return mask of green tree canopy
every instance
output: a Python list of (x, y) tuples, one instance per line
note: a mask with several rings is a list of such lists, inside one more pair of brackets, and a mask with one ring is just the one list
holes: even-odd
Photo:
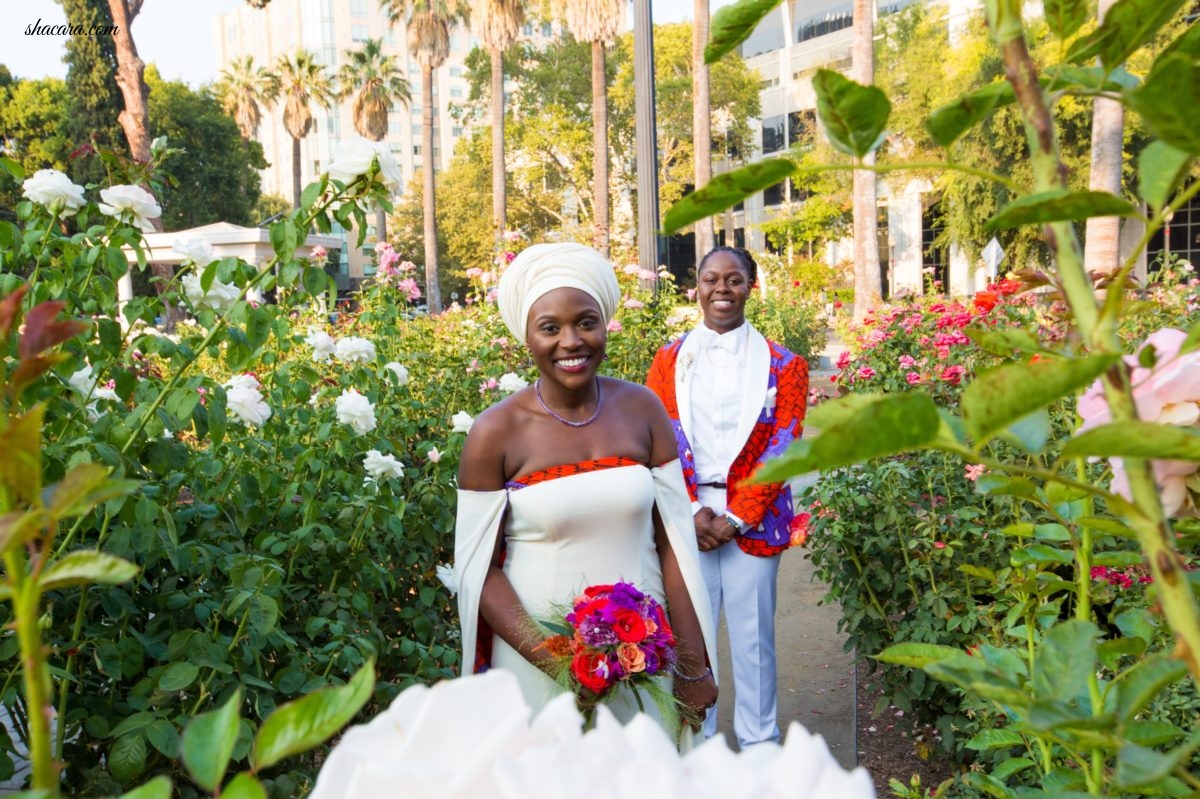
[(171, 146), (183, 150), (166, 158), (164, 167), (174, 180), (162, 193), (163, 223), (168, 232), (221, 221), (252, 226), (262, 220), (254, 218), (254, 209), (260, 194), (260, 178), (257, 170), (267, 166), (260, 143), (242, 140), (236, 123), (224, 113), (219, 102), (208, 89), (194, 90), (183, 82), (163, 80), (152, 65), (146, 71), (146, 81), (150, 88), (149, 105), (150, 129), (152, 137), (167, 136)]
[[(67, 71), (66, 84), (68, 96), (64, 137), (70, 151), (89, 143), (101, 150), (124, 152), (128, 146), (117, 118), (125, 104), (116, 83), (116, 55), (113, 36), (68, 36), (65, 40)], [(80, 26), (86, 30), (96, 26), (113, 24), (107, 0), (58, 0), (72, 26)], [(68, 172), (75, 181), (82, 184), (104, 182), (105, 172), (103, 163), (96, 157), (72, 159)]]

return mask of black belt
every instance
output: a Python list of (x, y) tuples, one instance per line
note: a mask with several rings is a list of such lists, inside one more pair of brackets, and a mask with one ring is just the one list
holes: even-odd
[(698, 487), (705, 487), (719, 489), (727, 489), (727, 482), (705, 482), (703, 483), (698, 483)]

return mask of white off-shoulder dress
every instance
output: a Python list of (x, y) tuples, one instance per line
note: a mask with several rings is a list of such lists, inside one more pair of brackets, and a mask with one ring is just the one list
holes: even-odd
[[(670, 617), (670, 608), (664, 600), (662, 567), (655, 544), (653, 511), (657, 507), (699, 621), (710, 663), (716, 668), (715, 641), (707, 590), (700, 571), (692, 517), (679, 460), (652, 468), (625, 458), (609, 458), (560, 466), (513, 480), (503, 491), (458, 491), (455, 555), (463, 652), (463, 674), (470, 674), (489, 660), (488, 652), (477, 653), (480, 596), (497, 537), (504, 522), (505, 554), (503, 569), (526, 611), (535, 618), (550, 618), (555, 608), (567, 606), (586, 586), (624, 581), (662, 601)], [(563, 689), (495, 635), (491, 641), (490, 668), (504, 668), (516, 675), (526, 698), (535, 713)], [(629, 720), (637, 711), (636, 701), (627, 690), (606, 703), (619, 720)]]

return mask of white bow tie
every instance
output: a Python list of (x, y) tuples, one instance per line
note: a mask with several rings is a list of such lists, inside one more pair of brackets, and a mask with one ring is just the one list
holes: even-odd
[(738, 350), (737, 342), (734, 336), (730, 335), (719, 336), (715, 335), (709, 337), (707, 348), (711, 350), (715, 350), (736, 355)]

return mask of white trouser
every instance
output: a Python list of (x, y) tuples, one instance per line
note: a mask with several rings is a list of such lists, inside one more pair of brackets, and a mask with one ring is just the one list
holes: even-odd
[[(723, 607), (728, 628), (733, 676), (732, 685), (734, 692), (734, 732), (740, 748), (781, 738), (777, 722), (777, 678), (774, 622), (777, 599), (777, 579), (780, 555), (765, 558), (745, 554), (733, 540), (715, 550), (700, 553), (701, 569), (709, 591), (715, 630)], [(724, 512), (724, 492), (701, 488), (700, 502), (720, 513)], [(703, 727), (705, 738), (715, 735), (717, 727), (717, 707), (708, 710)], [(727, 691), (732, 683), (722, 674), (721, 691)]]

